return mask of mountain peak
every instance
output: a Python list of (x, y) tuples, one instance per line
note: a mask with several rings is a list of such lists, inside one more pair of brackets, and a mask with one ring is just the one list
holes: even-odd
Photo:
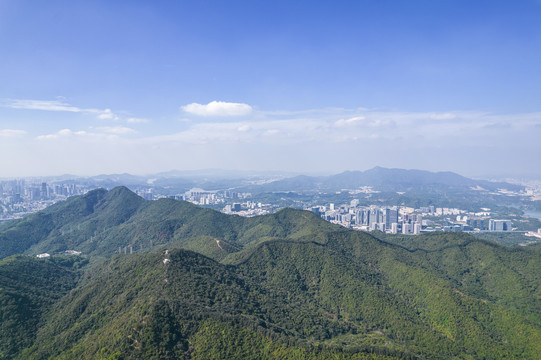
[(135, 194), (135, 193), (125, 186), (118, 186), (108, 191), (108, 196), (112, 197), (133, 196), (139, 196)]

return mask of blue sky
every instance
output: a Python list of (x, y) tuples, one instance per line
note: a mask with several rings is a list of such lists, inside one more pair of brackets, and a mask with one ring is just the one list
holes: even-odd
[(72, 173), (84, 175), (127, 172), (141, 174), (174, 169), (220, 168), (246, 170), (281, 170), (305, 172), (335, 172), (379, 166), (453, 171), (472, 176), (541, 174), (538, 164), (541, 146), (541, 0), (498, 1), (200, 1), (0, 1), (0, 177)]

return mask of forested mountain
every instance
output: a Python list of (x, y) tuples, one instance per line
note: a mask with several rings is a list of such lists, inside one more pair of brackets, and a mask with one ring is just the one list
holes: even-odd
[[(224, 248), (229, 243), (236, 250), (273, 238), (299, 238), (316, 233), (319, 228), (339, 228), (322, 221), (313, 221), (319, 218), (311, 212), (301, 212), (289, 209), (265, 217), (249, 218), (226, 215), (216, 211), (199, 207), (188, 202), (169, 199), (162, 199), (155, 201), (146, 201), (124, 187), (118, 187), (108, 191), (99, 189), (54, 205), (41, 212), (29, 216), (0, 226), (0, 258), (19, 253), (36, 254), (45, 252), (56, 253), (71, 249), (75, 249), (89, 255), (108, 257), (126, 248), (134, 252), (148, 251), (153, 247), (173, 242), (197, 247), (197, 243), (205, 244), (198, 237), (210, 237), (214, 240), (209, 243), (215, 249)], [(206, 249), (198, 249), (204, 253)]]
[(439, 191), (450, 189), (459, 190), (457, 189), (468, 190), (479, 187), (487, 190), (494, 191), (502, 188), (510, 190), (521, 190), (522, 186), (506, 183), (470, 179), (452, 172), (434, 172), (418, 170), (393, 169), (378, 167), (363, 171), (347, 171), (336, 175), (315, 177), (303, 175), (285, 179), (258, 186), (253, 186), (248, 189), (254, 192), (285, 191), (318, 190), (331, 191), (345, 189), (354, 189), (363, 186), (371, 186), (383, 191), (406, 191), (422, 189), (426, 190)]
[[(466, 234), (451, 233), (419, 236), (413, 240), (400, 242), (346, 229), (326, 222), (309, 212), (285, 209), (275, 214), (252, 218), (226, 215), (176, 200), (144, 201), (123, 187), (108, 191), (96, 190), (0, 228), (0, 243), (4, 260), (0, 260), (0, 359), (39, 359), (395, 359), (408, 358), (431, 359), (537, 359), (541, 353), (541, 253), (524, 248), (509, 248), (478, 240)], [(46, 259), (12, 254), (60, 253), (68, 248), (84, 252), (81, 257), (56, 255)]]
[(85, 260), (77, 257), (42, 260), (26, 256), (15, 256), (0, 261), (0, 359), (10, 359), (23, 349), (31, 345), (36, 335), (41, 322), (52, 305), (70, 290), (76, 286), (79, 274), (76, 270)]

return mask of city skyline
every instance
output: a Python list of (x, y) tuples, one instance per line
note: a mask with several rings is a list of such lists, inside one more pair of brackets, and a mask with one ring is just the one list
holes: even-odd
[(536, 164), (541, 150), (541, 111), (539, 107), (541, 71), (541, 1), (449, 1), (433, 2), (418, 1), (352, 2), (216, 2), (110, 2), (76, 3), (61, 1), (42, 3), (0, 1), (0, 75), (3, 84), (0, 88), (0, 177), (46, 176), (70, 173), (83, 176), (111, 173), (147, 174), (177, 169), (279, 170), (301, 173), (338, 173), (345, 170), (365, 170), (375, 166), (455, 172), (467, 176), (541, 176)]

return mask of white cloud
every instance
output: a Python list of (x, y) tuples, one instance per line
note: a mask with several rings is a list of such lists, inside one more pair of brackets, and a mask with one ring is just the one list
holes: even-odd
[(99, 119), (110, 120), (108, 119), (117, 120), (120, 118), (109, 109), (102, 110), (91, 108), (82, 108), (74, 106), (58, 100), (54, 101), (23, 99), (5, 99), (1, 106), (3, 107), (15, 109), (36, 110), (44, 111), (65, 112), (96, 114)]
[(102, 110), (104, 111), (99, 112), (98, 118), (104, 120), (112, 119), (113, 120), (117, 120), (120, 118), (109, 109)]
[(58, 111), (79, 112), (83, 112), (84, 110), (59, 101), (46, 101), (38, 100), (16, 99), (10, 99), (4, 101), (3, 107), (18, 109), (40, 110), (47, 111)]
[(55, 133), (42, 135), (36, 137), (37, 140), (59, 140), (63, 139), (80, 140), (115, 140), (120, 138), (117, 134), (110, 131), (107, 133), (101, 133), (82, 131), (74, 131), (70, 129), (63, 129)]
[(357, 125), (360, 124), (364, 119), (365, 121), (365, 117), (361, 116), (356, 116), (358, 117), (347, 118), (349, 119), (342, 119), (338, 120), (333, 124), (338, 127)]
[[(380, 118), (377, 116), (371, 116), (368, 118), (364, 116), (358, 116), (346, 119), (341, 119), (334, 122), (334, 126), (338, 128), (347, 127), (352, 127), (362, 125), (363, 128), (386, 128), (394, 126), (395, 124), (394, 120), (387, 118)], [(350, 129), (345, 131), (351, 131)]]
[(137, 133), (137, 131), (133, 129), (127, 127), (119, 126), (116, 126), (112, 127), (101, 127), (95, 128), (98, 130), (107, 133), (120, 135), (131, 134)]
[(24, 136), (27, 132), (23, 130), (11, 129), (0, 129), (0, 137), (11, 138), (19, 137)]
[[(242, 166), (246, 169), (266, 166), (270, 167), (296, 169), (302, 166), (307, 169), (366, 167), (375, 165), (400, 167), (404, 158), (421, 159), (419, 167), (453, 164), (466, 167), (464, 159), (476, 159), (475, 165), (508, 153), (534, 165), (540, 146), (537, 140), (541, 135), (541, 113), (513, 114), (500, 114), (470, 111), (415, 112), (356, 109), (324, 108), (293, 112), (267, 112), (251, 109), (251, 116), (243, 118), (206, 119), (164, 122), (156, 121), (151, 135), (134, 125), (143, 121), (122, 118), (123, 123), (99, 123), (112, 126), (77, 127), (86, 131), (70, 130), (72, 123), (61, 125), (67, 129), (44, 130), (38, 141), (21, 130), (0, 130), (0, 157), (4, 156), (4, 164), (10, 161), (10, 154), (28, 151), (27, 161), (13, 162), (12, 171), (17, 174), (23, 162), (32, 171), (56, 167), (58, 172), (65, 172), (65, 163), (60, 165), (48, 160), (34, 161), (34, 154), (51, 152), (65, 157), (85, 171), (102, 171), (89, 169), (99, 169), (105, 160), (112, 171), (119, 171), (119, 166), (131, 166), (130, 171), (143, 171), (147, 166), (162, 170), (177, 167), (229, 167)], [(112, 111), (102, 110), (92, 114), (112, 114)], [(371, 153), (378, 148), (376, 156), (362, 155)], [(196, 119), (195, 115), (185, 113), (188, 118)], [(344, 151), (353, 156), (340, 156)], [(180, 158), (174, 154), (190, 154)], [(10, 142), (7, 137), (15, 137)]]
[(325, 143), (330, 142), (334, 143), (346, 140), (367, 138), (374, 133), (362, 128), (356, 128), (336, 127), (334, 123), (324, 119), (312, 119), (302, 118), (300, 119), (265, 120), (256, 121), (212, 122), (195, 123), (185, 130), (174, 134), (153, 137), (142, 140), (155, 144), (173, 142), (188, 144), (211, 144), (215, 143), (230, 144), (258, 144), (266, 142), (279, 144), (294, 143), (303, 143), (314, 141)]
[(247, 104), (240, 103), (236, 103), (217, 101), (213, 101), (205, 105), (197, 103), (193, 103), (180, 107), (183, 111), (194, 115), (206, 117), (219, 117), (238, 116), (242, 116), (250, 114), (253, 110), (251, 106)]
[(65, 138), (75, 136), (83, 136), (87, 135), (87, 132), (83, 131), (73, 131), (69, 129), (62, 129), (56, 133), (37, 136), (38, 141), (39, 140), (49, 140), (54, 139)]
[(485, 125), (503, 122), (512, 125), (513, 131), (540, 124), (539, 114), (528, 114), (502, 115), (477, 112), (459, 112), (447, 113), (380, 111), (349, 109), (325, 109), (319, 113), (315, 110), (281, 114), (275, 113), (254, 112), (254, 116), (245, 121), (226, 121), (218, 123), (210, 121), (191, 123), (187, 122), (185, 130), (172, 134), (140, 139), (155, 144), (162, 142), (192, 144), (209, 144), (218, 143), (222, 144), (251, 146), (262, 143), (287, 145), (315, 143), (326, 144), (375, 139), (399, 140), (408, 146), (415, 144), (427, 147), (443, 143), (462, 142), (472, 141), (482, 131)]

